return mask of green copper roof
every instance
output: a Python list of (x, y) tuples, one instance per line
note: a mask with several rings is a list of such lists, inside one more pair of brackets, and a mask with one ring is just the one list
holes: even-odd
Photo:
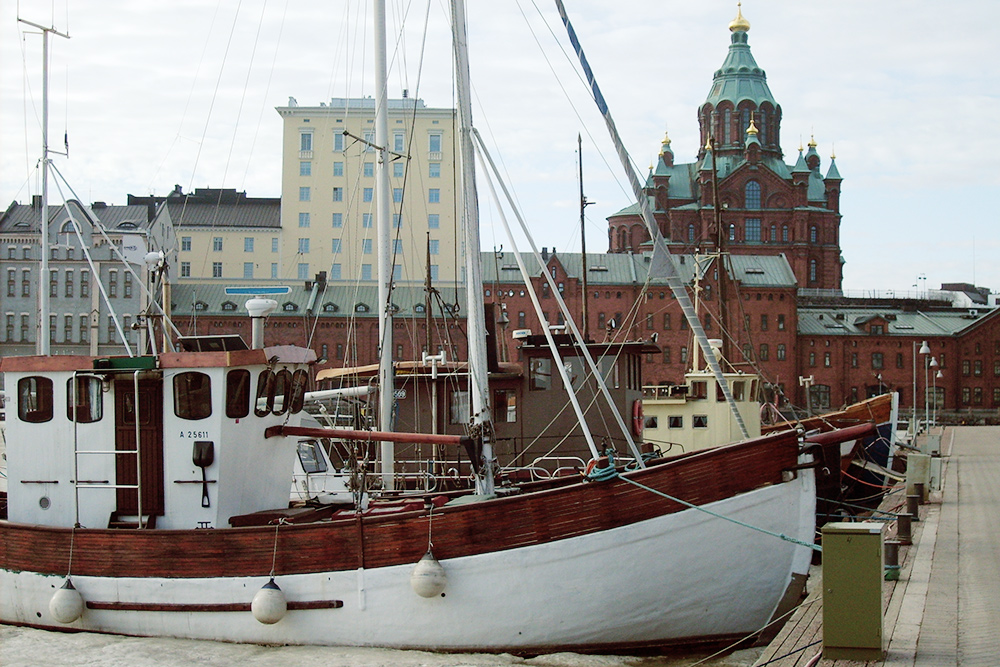
[(835, 158), (831, 158), (831, 162), (830, 167), (827, 174), (826, 179), (831, 180), (843, 180), (836, 166), (835, 162)]
[(765, 101), (769, 101), (772, 105), (778, 106), (767, 85), (765, 72), (757, 65), (750, 51), (746, 32), (738, 30), (732, 33), (729, 51), (721, 68), (714, 73), (713, 86), (706, 100), (716, 108), (721, 101), (727, 100), (737, 105), (744, 100), (752, 100), (758, 107)]
[(810, 171), (805, 161), (802, 149), (800, 147), (798, 158), (791, 173), (805, 173)]

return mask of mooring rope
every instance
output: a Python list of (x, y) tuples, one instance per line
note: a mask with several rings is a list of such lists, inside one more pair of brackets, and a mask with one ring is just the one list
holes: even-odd
[(807, 547), (818, 552), (822, 552), (822, 547), (812, 543), (808, 543), (790, 536), (772, 531), (726, 516), (644, 485), (637, 482), (627, 477), (620, 476), (611, 464), (611, 472), (606, 468), (592, 470), (588, 477), (596, 481), (606, 481), (617, 478), (671, 501), (678, 503), (690, 509), (694, 509), (752, 530), (801, 546)]

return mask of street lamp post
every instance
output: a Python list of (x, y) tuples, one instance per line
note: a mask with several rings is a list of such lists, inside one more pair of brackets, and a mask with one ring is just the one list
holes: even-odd
[[(930, 349), (925, 339), (918, 350), (916, 341), (912, 342), (913, 354), (913, 396), (911, 410), (911, 421), (913, 425), (912, 433), (915, 436), (919, 430), (917, 426), (917, 354), (930, 355)], [(927, 380), (925, 367), (925, 418), (926, 420), (926, 392)]]
[[(943, 374), (941, 370), (932, 371), (932, 378), (933, 388), (932, 393), (933, 393), (932, 416), (932, 424), (936, 425), (938, 402), (936, 387), (936, 380), (943, 378)], [(937, 359), (932, 358), (931, 363), (931, 367), (934, 368), (938, 367)]]
[(924, 356), (925, 380), (923, 387), (925, 408), (925, 430), (928, 423), (929, 408), (929, 404), (927, 392), (928, 384), (928, 370), (931, 351), (926, 340), (922, 344), (918, 353)]

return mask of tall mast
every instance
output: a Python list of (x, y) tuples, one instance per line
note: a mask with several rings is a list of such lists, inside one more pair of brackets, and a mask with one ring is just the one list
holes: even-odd
[[(729, 331), (728, 305), (727, 300), (728, 296), (726, 287), (728, 276), (727, 246), (728, 238), (728, 225), (724, 225), (722, 219), (722, 207), (719, 199), (718, 176), (718, 169), (715, 150), (716, 143), (714, 137), (710, 134), (706, 148), (711, 152), (712, 162), (712, 184), (714, 221), (718, 236), (717, 248), (718, 256), (718, 300), (720, 312), (720, 329), (724, 332)], [(735, 357), (727, 337), (722, 336), (722, 358), (732, 361)]]
[[(380, 313), (379, 324), (379, 390), (379, 426), (381, 431), (391, 431), (394, 399), (394, 370), (392, 364), (392, 338), (393, 330), (391, 292), (392, 270), (392, 257), (390, 251), (390, 226), (391, 218), (388, 165), (388, 114), (385, 0), (377, 0), (374, 5), (376, 99), (375, 104), (375, 149), (378, 153), (376, 168), (376, 212), (378, 271), (378, 293)], [(394, 486), (394, 444), (384, 440), (381, 444), (381, 476), (384, 490), (392, 490)]]
[(69, 35), (60, 32), (51, 27), (45, 27), (30, 21), (19, 19), (19, 21), (36, 28), (42, 31), (43, 43), (42, 58), (43, 62), (42, 105), (42, 178), (40, 236), (41, 261), (40, 266), (40, 276), (37, 284), (39, 304), (39, 320), (36, 332), (36, 351), (38, 355), (46, 356), (50, 355), (49, 324), (49, 312), (50, 308), (48, 292), (49, 269), (48, 238), (48, 178), (49, 156), (48, 129), (48, 69), (49, 61), (48, 48), (49, 32), (69, 40)]
[(462, 226), (465, 232), (465, 259), (468, 309), (469, 349), (468, 353), (471, 407), (471, 434), (474, 439), (482, 439), (481, 465), (476, 478), (476, 493), (487, 495), (492, 494), (494, 486), (493, 471), (492, 425), (490, 412), (486, 344), (485, 315), (480, 247), (478, 204), (475, 176), (473, 133), (465, 6), (463, 0), (452, 0), (453, 44), (457, 82), (459, 150), (458, 154), (461, 171), (461, 200)]
[(581, 248), (582, 266), (582, 305), (583, 335), (584, 341), (589, 341), (588, 286), (587, 282), (588, 270), (586, 244), (585, 215), (585, 207), (594, 202), (589, 202), (584, 195), (583, 180), (582, 145), (582, 137), (578, 132), (578, 155), (579, 173), (580, 207)]

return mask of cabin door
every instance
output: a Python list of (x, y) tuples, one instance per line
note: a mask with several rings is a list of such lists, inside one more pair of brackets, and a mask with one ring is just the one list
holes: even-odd
[[(134, 380), (130, 377), (115, 380), (115, 403), (116, 451), (134, 451), (136, 447), (136, 414), (138, 414), (142, 476), (140, 487), (142, 494), (142, 513), (146, 516), (164, 514), (164, 465), (162, 425), (163, 395), (161, 380), (139, 380), (137, 409)], [(117, 454), (116, 459), (116, 483), (123, 485), (135, 484), (137, 475), (136, 454)], [(136, 489), (118, 488), (117, 493), (117, 513), (124, 516), (135, 515), (139, 512)]]

